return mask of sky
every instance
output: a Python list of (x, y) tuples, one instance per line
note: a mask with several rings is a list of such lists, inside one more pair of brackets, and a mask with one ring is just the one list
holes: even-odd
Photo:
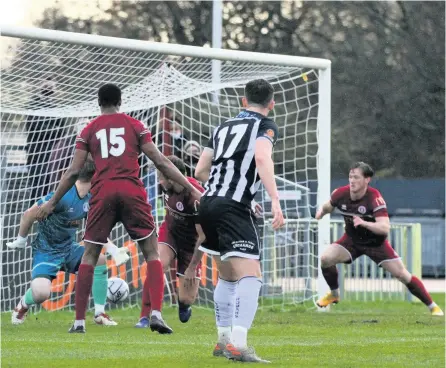
[[(45, 9), (61, 3), (63, 11), (68, 13), (74, 17), (87, 17), (94, 15), (98, 2), (102, 7), (106, 7), (112, 0), (26, 0), (0, 0), (0, 25), (21, 26), (33, 27), (33, 23), (41, 18)], [(12, 38), (1, 38), (0, 50), (1, 60), (5, 61), (5, 52), (8, 46), (15, 44)]]
[(38, 18), (45, 8), (55, 4), (56, 0), (37, 0), (39, 1), (31, 0), (0, 0), (0, 23), (2, 24), (13, 25), (30, 26), (32, 22), (32, 20)]

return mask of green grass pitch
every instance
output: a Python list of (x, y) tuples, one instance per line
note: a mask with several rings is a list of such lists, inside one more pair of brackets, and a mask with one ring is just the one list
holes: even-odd
[[(425, 367), (445, 367), (445, 319), (441, 317), (432, 317), (422, 303), (392, 302), (342, 302), (327, 313), (320, 313), (300, 307), (285, 312), (268, 310), (259, 311), (249, 336), (249, 343), (255, 347), (259, 356), (272, 361), (271, 367)], [(174, 330), (174, 334), (161, 336), (146, 329), (142, 330), (133, 327), (139, 316), (139, 308), (112, 311), (111, 315), (120, 324), (116, 327), (102, 327), (93, 325), (91, 312), (87, 318), (87, 335), (72, 335), (67, 333), (73, 318), (73, 312), (43, 312), (29, 317), (23, 326), (11, 326), (9, 314), (1, 314), (1, 367), (108, 367), (157, 367), (224, 367), (238, 364), (225, 359), (212, 357), (212, 351), (216, 338), (213, 310), (194, 309), (192, 319), (185, 325), (178, 321), (176, 308), (165, 307), (164, 316)], [(444, 310), (444, 294), (436, 294), (435, 299)]]

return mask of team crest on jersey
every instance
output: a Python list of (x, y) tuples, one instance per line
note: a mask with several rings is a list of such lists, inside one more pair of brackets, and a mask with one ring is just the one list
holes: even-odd
[(348, 207), (344, 204), (341, 206), (342, 210), (346, 210), (347, 208)]
[(358, 212), (361, 214), (365, 214), (366, 212), (366, 208), (363, 206), (359, 206), (358, 208)]
[(89, 210), (89, 204), (90, 203), (86, 202), (83, 204), (83, 210), (84, 212), (88, 212)]
[(176, 208), (180, 211), (183, 211), (184, 210), (184, 206), (182, 202), (177, 202), (176, 204)]
[(266, 131), (266, 133), (269, 137), (273, 138), (275, 134), (274, 131), (275, 130), (269, 129)]

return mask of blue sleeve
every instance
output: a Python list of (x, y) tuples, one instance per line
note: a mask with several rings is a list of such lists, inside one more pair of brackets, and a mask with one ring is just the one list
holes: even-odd
[[(64, 212), (68, 207), (67, 198), (68, 197), (70, 192), (68, 192), (58, 203), (54, 211), (56, 213)], [(48, 201), (53, 197), (54, 193), (55, 192), (50, 192), (50, 193), (43, 197), (38, 200), (37, 203), (39, 206)]]
[(267, 139), (271, 142), (273, 146), (275, 145), (278, 139), (278, 128), (274, 121), (270, 119), (263, 119), (260, 124), (259, 129), (257, 134), (257, 138)]

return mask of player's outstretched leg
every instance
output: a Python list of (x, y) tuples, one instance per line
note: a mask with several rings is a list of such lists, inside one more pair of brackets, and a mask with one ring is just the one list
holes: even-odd
[(51, 291), (51, 282), (48, 278), (39, 277), (34, 279), (31, 283), (31, 287), (27, 290), (25, 294), (20, 300), (13, 312), (11, 319), (12, 324), (16, 325), (21, 324), (25, 321), (29, 308), (33, 305), (42, 303), (48, 299), (50, 295)]
[(171, 334), (173, 331), (165, 322), (162, 317), (161, 313), (164, 291), (164, 277), (163, 266), (160, 260), (158, 250), (157, 237), (154, 232), (151, 236), (138, 242), (139, 245), (147, 262), (147, 279), (151, 305), (152, 309), (150, 321), (150, 327), (152, 331), (156, 331), (161, 334)]
[(350, 256), (348, 252), (341, 246), (337, 244), (330, 244), (324, 251), (321, 257), (321, 267), (322, 273), (330, 289), (330, 292), (318, 299), (316, 303), (318, 307), (323, 308), (327, 307), (331, 304), (337, 304), (340, 300), (340, 296), (338, 280), (338, 272), (336, 266), (337, 263), (342, 263), (346, 262), (350, 260)]
[(224, 354), (226, 347), (230, 342), (232, 327), (232, 322), (234, 311), (237, 281), (229, 281), (219, 278), (216, 286), (214, 290), (214, 306), (218, 337), (217, 343), (214, 348), (213, 355), (217, 357), (224, 357)]
[(98, 262), (94, 270), (94, 275), (93, 279), (92, 292), (95, 305), (95, 311), (94, 322), (99, 325), (110, 326), (116, 326), (117, 324), (109, 315), (105, 313), (105, 307), (107, 295), (108, 278), (108, 274), (105, 257), (102, 255), (100, 255)]
[(381, 263), (381, 266), (389, 272), (396, 278), (404, 284), (412, 294), (422, 301), (429, 309), (432, 315), (437, 316), (444, 316), (444, 314), (440, 307), (433, 301), (430, 295), (426, 289), (422, 281), (415, 276), (410, 274), (400, 259), (390, 259), (392, 260), (387, 260)]
[(85, 320), (88, 303), (92, 288), (94, 272), (94, 266), (97, 264), (102, 247), (100, 244), (95, 244), (85, 241), (84, 248), (85, 248), (82, 262), (79, 267), (76, 281), (75, 304), (76, 318), (72, 327), (70, 328), (69, 333), (85, 333)]

